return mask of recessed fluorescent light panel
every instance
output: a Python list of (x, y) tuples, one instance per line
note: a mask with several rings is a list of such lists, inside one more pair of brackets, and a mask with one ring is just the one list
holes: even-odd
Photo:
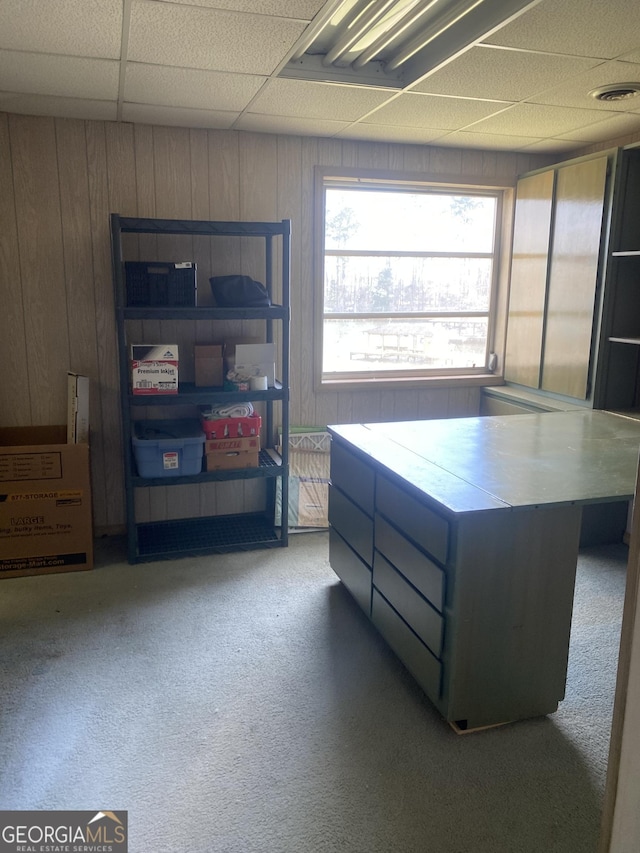
[(404, 89), (488, 36), (541, 0), (329, 0), (301, 37), (280, 76), (310, 80)]

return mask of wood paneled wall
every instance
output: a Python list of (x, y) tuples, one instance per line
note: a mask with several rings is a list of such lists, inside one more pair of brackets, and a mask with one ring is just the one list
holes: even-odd
[[(241, 220), (292, 220), (292, 288), (291, 423), (303, 425), (471, 415), (479, 411), (479, 389), (456, 386), (430, 389), (314, 393), (312, 375), (313, 307), (313, 166), (343, 166), (416, 172), (426, 176), (445, 175), (509, 179), (545, 164), (550, 158), (503, 153), (402, 145), (35, 117), (0, 113), (0, 280), (2, 299), (0, 425), (13, 426), (64, 423), (66, 416), (66, 371), (71, 370), (91, 377), (91, 444), (95, 531), (116, 531), (124, 525), (122, 461), (108, 215), (113, 211), (128, 216)], [(217, 254), (216, 269), (251, 273), (257, 262), (249, 249), (231, 245)], [(205, 271), (212, 262), (210, 248), (193, 241), (193, 253)], [(155, 249), (143, 236), (133, 251), (144, 257)], [(151, 490), (161, 502), (164, 489)], [(159, 327), (163, 338), (172, 330)]]

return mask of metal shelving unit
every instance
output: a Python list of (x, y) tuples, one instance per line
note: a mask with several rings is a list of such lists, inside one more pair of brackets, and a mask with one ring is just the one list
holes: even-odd
[(640, 214), (640, 146), (634, 144), (621, 149), (619, 153), (606, 285), (606, 308), (603, 320), (604, 332), (601, 344), (602, 352), (599, 367), (601, 379), (597, 403), (602, 408), (637, 412), (640, 407), (640, 229), (638, 225)]
[[(231, 222), (134, 218), (111, 214), (111, 227), (114, 289), (118, 344), (128, 551), (129, 563), (203, 554), (288, 546), (289, 325), (290, 220), (275, 222)], [(122, 236), (126, 233), (141, 234), (255, 238), (265, 241), (265, 286), (272, 297), (276, 243), (279, 247), (283, 303), (266, 308), (160, 307), (127, 307)], [(281, 356), (282, 374), (275, 387), (264, 391), (235, 392), (197, 387), (192, 383), (180, 383), (178, 395), (132, 395), (130, 387), (128, 320), (209, 320), (223, 323), (230, 320), (260, 320), (264, 322), (266, 341), (274, 341), (274, 323), (281, 323)], [(147, 478), (138, 476), (132, 445), (133, 409), (140, 406), (193, 406), (248, 401), (265, 403), (266, 421), (263, 434), (268, 439), (259, 457), (259, 467), (204, 472), (188, 476)], [(244, 512), (231, 515), (213, 515), (162, 521), (140, 522), (136, 519), (135, 488), (184, 485), (263, 478), (267, 486), (264, 512)], [(277, 425), (282, 437), (280, 454), (276, 450), (276, 426), (273, 415), (274, 402), (281, 402), (281, 423)], [(275, 524), (276, 484), (279, 478), (281, 482), (281, 511), (279, 528)]]

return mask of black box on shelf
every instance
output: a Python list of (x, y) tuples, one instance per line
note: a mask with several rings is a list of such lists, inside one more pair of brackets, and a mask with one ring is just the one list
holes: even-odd
[(164, 262), (138, 262), (130, 261), (125, 263), (125, 277), (126, 299), (128, 307), (157, 307), (161, 306), (182, 307), (196, 307), (197, 281), (197, 266), (195, 262), (170, 263)]

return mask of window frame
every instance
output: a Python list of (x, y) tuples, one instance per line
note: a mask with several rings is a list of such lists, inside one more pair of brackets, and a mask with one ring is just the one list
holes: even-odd
[[(423, 371), (389, 370), (327, 374), (323, 373), (323, 348), (324, 320), (329, 316), (324, 313), (325, 208), (325, 189), (364, 185), (372, 189), (433, 190), (440, 193), (488, 195), (496, 198), (495, 226), (490, 301), (488, 312), (487, 347), (488, 359), (495, 350), (498, 319), (506, 261), (503, 250), (506, 223), (505, 214), (513, 197), (515, 179), (498, 179), (490, 181), (462, 175), (435, 176), (403, 172), (393, 172), (341, 167), (326, 167), (316, 166), (314, 182), (315, 211), (314, 222), (314, 266), (313, 279), (315, 284), (314, 315), (314, 384), (316, 390), (367, 389), (374, 387), (411, 387), (449, 385), (460, 383), (467, 385), (486, 385), (502, 383), (502, 377), (487, 366), (470, 369), (446, 368)], [(397, 319), (415, 319), (423, 315), (414, 313), (410, 315), (399, 313)], [(447, 312), (423, 312), (446, 318)], [(424, 254), (455, 256), (456, 253), (434, 253)], [(479, 253), (469, 252), (468, 257)]]

